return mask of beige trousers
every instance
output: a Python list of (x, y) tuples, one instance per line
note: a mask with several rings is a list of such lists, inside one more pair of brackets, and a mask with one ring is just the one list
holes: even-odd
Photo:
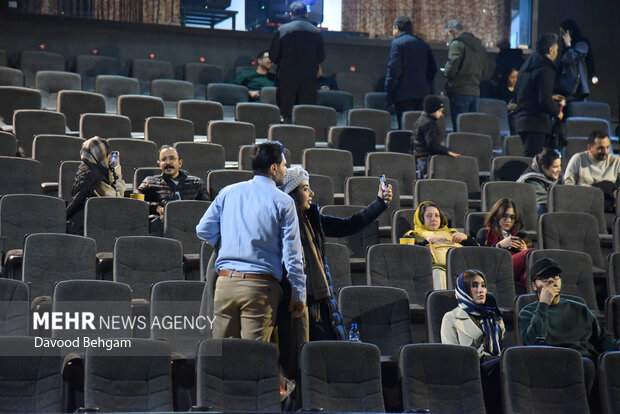
[(214, 314), (215, 318), (213, 332), (213, 338), (238, 338), (269, 341), (275, 324), (277, 309), (282, 297), (282, 291), (279, 284), (274, 281), (225, 277), (218, 277), (214, 297)]

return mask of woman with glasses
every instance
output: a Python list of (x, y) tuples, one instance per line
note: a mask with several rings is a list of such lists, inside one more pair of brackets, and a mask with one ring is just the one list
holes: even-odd
[(497, 201), (485, 219), (485, 227), (479, 230), (475, 238), (480, 245), (506, 249), (511, 253), (513, 262), (513, 270), (517, 294), (525, 293), (527, 289), (526, 270), (526, 257), (528, 252), (535, 249), (531, 248), (531, 242), (525, 238), (525, 234), (522, 230), (523, 226), (523, 220), (521, 214), (512, 200), (504, 198)]

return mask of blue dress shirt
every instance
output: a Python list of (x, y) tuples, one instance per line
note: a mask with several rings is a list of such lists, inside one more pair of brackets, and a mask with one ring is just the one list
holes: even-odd
[(283, 262), (292, 288), (292, 299), (305, 303), (306, 291), (306, 277), (303, 271), (303, 262), (298, 220), (294, 202), (290, 196), (277, 188), (273, 180), (257, 174), (253, 179), (225, 187), (217, 196), (196, 227), (197, 236), (214, 246), (220, 244), (218, 256), (215, 265), (217, 272), (224, 269), (250, 273), (267, 273), (281, 280), (283, 275), (282, 264)]

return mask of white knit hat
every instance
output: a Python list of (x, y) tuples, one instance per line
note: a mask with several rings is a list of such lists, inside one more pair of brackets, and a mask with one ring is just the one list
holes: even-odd
[(288, 194), (292, 192), (296, 188), (305, 180), (309, 180), (309, 175), (307, 171), (300, 166), (296, 166), (288, 169), (283, 181), (283, 185), (279, 187), (282, 191)]

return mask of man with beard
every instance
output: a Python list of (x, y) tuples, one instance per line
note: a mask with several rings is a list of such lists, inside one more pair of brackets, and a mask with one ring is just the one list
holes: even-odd
[(227, 186), (217, 196), (196, 227), (197, 236), (218, 249), (215, 267), (218, 274), (213, 301), (215, 321), (213, 331), (213, 338), (238, 338), (269, 341), (275, 324), (277, 309), (282, 297), (280, 282), (285, 270), (291, 286), (291, 299), (287, 307), (293, 318), (299, 318), (305, 309), (306, 291), (306, 278), (303, 268), (302, 249), (297, 214), (294, 201), (289, 195), (279, 190), (275, 185), (282, 185), (287, 170), (283, 146), (277, 141), (268, 141), (254, 146), (252, 153), (252, 165), (255, 175), (253, 179)]
[(234, 81), (235, 84), (241, 85), (247, 87), (250, 100), (255, 101), (259, 100), (260, 96), (260, 90), (264, 87), (270, 87), (275, 86), (275, 82), (276, 78), (275, 74), (271, 73), (271, 69), (273, 65), (269, 57), (269, 52), (266, 50), (258, 53), (256, 60), (256, 69), (247, 70), (240, 73)]
[(161, 226), (160, 219), (163, 215), (165, 206), (169, 201), (180, 200), (209, 200), (209, 196), (205, 184), (201, 178), (190, 175), (181, 169), (183, 161), (177, 149), (172, 146), (166, 145), (160, 147), (158, 165), (162, 171), (162, 175), (150, 176), (145, 178), (138, 188), (138, 192), (145, 195), (145, 200), (149, 205), (149, 213), (151, 216), (151, 232), (157, 233)]

